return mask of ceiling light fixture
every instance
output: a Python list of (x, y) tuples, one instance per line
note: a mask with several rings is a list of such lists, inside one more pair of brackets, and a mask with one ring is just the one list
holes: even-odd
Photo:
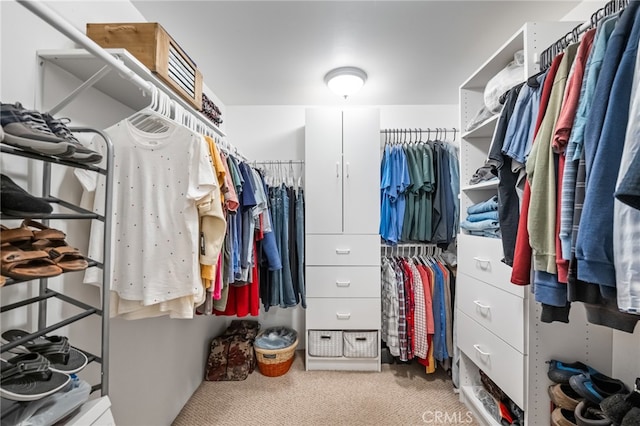
[(346, 99), (349, 96), (355, 93), (363, 86), (367, 79), (367, 74), (362, 69), (355, 67), (341, 67), (329, 71), (325, 76), (324, 80), (327, 85), (332, 91)]

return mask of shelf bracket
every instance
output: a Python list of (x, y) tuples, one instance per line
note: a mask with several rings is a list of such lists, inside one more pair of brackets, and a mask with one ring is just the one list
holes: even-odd
[(111, 71), (111, 65), (105, 65), (93, 75), (78, 87), (74, 90), (66, 97), (56, 105), (48, 111), (52, 116), (61, 110), (70, 103), (82, 93), (89, 88), (93, 86)]

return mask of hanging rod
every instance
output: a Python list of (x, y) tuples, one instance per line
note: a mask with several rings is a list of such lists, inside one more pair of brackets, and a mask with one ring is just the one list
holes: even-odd
[(275, 165), (294, 164), (298, 164), (303, 165), (305, 164), (304, 160), (265, 160), (261, 161), (252, 161), (252, 163), (257, 164), (264, 165), (277, 164)]
[(580, 35), (591, 29), (596, 27), (602, 20), (623, 10), (628, 6), (629, 0), (611, 0), (606, 5), (599, 9), (591, 15), (590, 19), (581, 24), (576, 26), (562, 37), (552, 44), (540, 54), (540, 70), (545, 71), (550, 67), (554, 58), (571, 44), (579, 42)]
[[(434, 137), (437, 139), (444, 135), (445, 140), (450, 132), (454, 133), (452, 141), (455, 141), (458, 130), (457, 128), (399, 128), (397, 129), (381, 129), (380, 133), (385, 135), (385, 143), (389, 141), (396, 142), (415, 142), (422, 141), (423, 133), (429, 142), (431, 139), (431, 132), (434, 132)], [(413, 141), (413, 135), (416, 135), (416, 139)]]

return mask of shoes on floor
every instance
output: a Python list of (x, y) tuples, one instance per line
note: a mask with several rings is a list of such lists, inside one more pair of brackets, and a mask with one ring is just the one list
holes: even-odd
[(75, 149), (74, 153), (69, 156), (69, 159), (81, 163), (99, 163), (102, 159), (102, 155), (94, 151), (83, 146), (68, 128), (65, 123), (69, 121), (68, 119), (56, 119), (47, 113), (43, 113), (42, 116), (52, 133), (58, 137), (68, 142), (72, 143)]
[(593, 374), (598, 373), (596, 370), (581, 362), (566, 363), (558, 360), (549, 360), (548, 378), (555, 383), (563, 383), (568, 384), (570, 377), (580, 374), (585, 373)]
[(573, 390), (570, 385), (561, 383), (560, 383), (549, 386), (548, 391), (549, 396), (555, 407), (563, 408), (569, 410), (574, 410), (578, 404), (583, 398)]
[(4, 174), (0, 174), (0, 210), (4, 213), (15, 216), (24, 217), (28, 217), (35, 214), (47, 214), (52, 212), (52, 206), (44, 199), (33, 196), (19, 186), (10, 178)]
[(577, 426), (576, 419), (573, 410), (568, 410), (561, 408), (556, 408), (551, 414), (551, 426)]
[(69, 142), (62, 138), (55, 135), (47, 125), (39, 112), (26, 110), (20, 103), (12, 104), (5, 104), (3, 102), (0, 106), (0, 123), (3, 129), (4, 135), (3, 143), (20, 148), (24, 150), (40, 154), (49, 155), (53, 155), (61, 157), (70, 157), (75, 151), (75, 147), (73, 143)]
[(629, 393), (626, 385), (620, 380), (612, 378), (600, 373), (591, 374), (587, 373), (575, 375), (569, 379), (569, 383), (573, 390), (587, 400), (597, 405), (605, 398), (618, 393)]
[(582, 400), (575, 408), (574, 413), (576, 420), (578, 426), (608, 426), (612, 424), (612, 421), (604, 413), (598, 405), (586, 400)]

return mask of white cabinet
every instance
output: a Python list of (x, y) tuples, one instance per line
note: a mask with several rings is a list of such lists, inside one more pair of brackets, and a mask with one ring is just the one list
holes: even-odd
[[(380, 370), (380, 357), (379, 353), (381, 312), (380, 299), (379, 208), (379, 110), (369, 108), (339, 109), (320, 108), (307, 110), (305, 134), (305, 213), (306, 251), (305, 255), (307, 292), (306, 327), (307, 337), (306, 370)], [(330, 357), (309, 355), (309, 342), (319, 336), (330, 335), (334, 339), (343, 339), (343, 330), (361, 330), (375, 333), (378, 347), (375, 357), (370, 356), (371, 352), (363, 350), (361, 357), (338, 355)], [(328, 353), (341, 352), (336, 345), (337, 350)]]
[(379, 225), (379, 128), (379, 113), (376, 109), (308, 109), (306, 113), (305, 142), (305, 164), (306, 174), (305, 189), (306, 219), (305, 228), (307, 234), (377, 234)]
[[(577, 302), (572, 305), (569, 324), (540, 322), (541, 308), (530, 294), (530, 288), (510, 284), (511, 268), (501, 262), (503, 252), (501, 240), (460, 234), (458, 238), (458, 277), (456, 283), (456, 326), (457, 343), (460, 353), (460, 397), (484, 424), (497, 424), (474, 396), (473, 387), (480, 386), (479, 369), (485, 372), (525, 413), (525, 426), (549, 424), (550, 415), (547, 388), (551, 383), (547, 377), (548, 361), (552, 359), (583, 362), (609, 374), (611, 367), (611, 352), (604, 349), (611, 347), (612, 335), (611, 330), (587, 324), (583, 306)], [(524, 50), (525, 61), (522, 81), (537, 72), (536, 56), (575, 26), (575, 22), (537, 22), (526, 24), (460, 86), (460, 126), (463, 130), (483, 105), (483, 94), (488, 81), (513, 60), (515, 51)], [(466, 219), (466, 210), (470, 205), (486, 200), (497, 193), (498, 183), (494, 181), (469, 186), (469, 179), (487, 158), (493, 133), (498, 121), (498, 115), (494, 115), (474, 129), (462, 133), (460, 154), (461, 220)]]

